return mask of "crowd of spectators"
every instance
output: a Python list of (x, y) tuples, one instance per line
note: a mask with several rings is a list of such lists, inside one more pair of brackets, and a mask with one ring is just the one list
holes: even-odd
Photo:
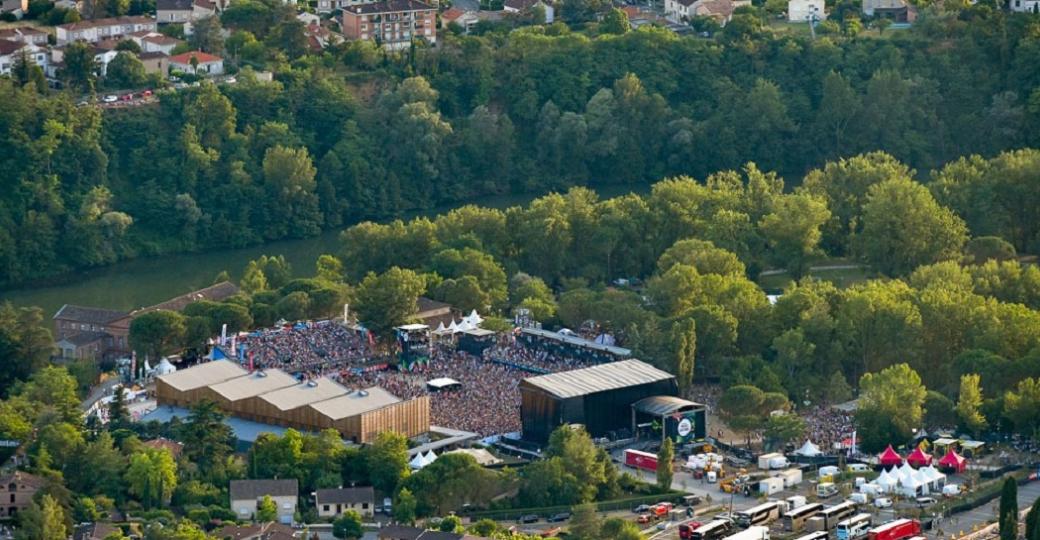
[(817, 445), (823, 452), (831, 452), (838, 445), (850, 437), (855, 428), (852, 414), (834, 408), (830, 406), (820, 405), (799, 413), (806, 423), (806, 437)]
[(339, 324), (324, 322), (312, 322), (254, 332), (239, 338), (238, 345), (245, 348), (246, 364), (251, 360), (256, 368), (278, 368), (295, 373), (319, 374), (366, 362), (374, 356), (367, 340), (360, 334)]

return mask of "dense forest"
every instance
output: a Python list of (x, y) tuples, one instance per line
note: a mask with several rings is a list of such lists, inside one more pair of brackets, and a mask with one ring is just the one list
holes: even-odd
[[(715, 39), (681, 38), (658, 28), (590, 38), (557, 25), (463, 37), (445, 36), (435, 50), (419, 47), (400, 56), (386, 56), (365, 43), (353, 43), (279, 65), (274, 83), (259, 82), (246, 71), (235, 85), (162, 92), (160, 105), (115, 111), (75, 106), (75, 98), (0, 79), (0, 133), (7, 145), (0, 156), (5, 188), (0, 198), (0, 284), (11, 285), (128, 258), (174, 251), (226, 248), (315, 234), (321, 230), (498, 193), (561, 190), (571, 186), (650, 182), (680, 174), (700, 178), (752, 162), (795, 185), (811, 169), (839, 158), (880, 149), (910, 167), (909, 176), (921, 178), (963, 155), (993, 156), (1003, 150), (1040, 144), (1040, 82), (1038, 21), (977, 6), (954, 14), (928, 14), (912, 30), (871, 38), (828, 36), (817, 40), (770, 33), (753, 18), (728, 27)], [(994, 204), (1016, 204), (1021, 218), (1040, 208), (1019, 192), (989, 192), (974, 182), (1015, 182), (970, 157), (948, 169), (943, 202), (961, 213), (976, 235), (1000, 234), (1006, 226), (982, 207), (967, 205), (964, 198), (988, 196)], [(1036, 233), (1020, 218), (1018, 231), (1004, 236), (1021, 251), (1036, 250)], [(829, 252), (841, 255), (845, 247), (824, 242)], [(1018, 169), (1020, 184), (1030, 178), (1028, 170)]]

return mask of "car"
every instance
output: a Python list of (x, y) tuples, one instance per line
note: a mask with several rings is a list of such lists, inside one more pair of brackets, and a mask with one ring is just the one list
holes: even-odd
[(885, 497), (880, 497), (875, 499), (874, 504), (876, 508), (890, 508), (893, 506), (893, 502), (891, 498)]
[(937, 504), (937, 500), (932, 497), (919, 497), (915, 499), (916, 504), (921, 507), (929, 506)]
[(650, 511), (650, 506), (646, 504), (641, 504), (633, 508), (633, 513), (640, 514), (646, 513)]
[(668, 511), (672, 510), (674, 507), (674, 503), (670, 502), (660, 502), (655, 506), (662, 507), (663, 507)]
[(237, 83), (237, 79), (235, 77), (231, 76), (226, 78), (225, 81), (228, 84), (233, 84)]
[(537, 515), (531, 514), (525, 515), (519, 518), (518, 522), (522, 524), (527, 524), (534, 523), (538, 522), (540, 518)]
[(660, 523), (656, 526), (656, 530), (662, 531), (667, 530), (671, 524), (670, 522), (665, 521)]
[(131, 93), (129, 93), (122, 96), (121, 97), (122, 100), (125, 101), (131, 101), (133, 98), (133, 94)]
[(77, 103), (78, 108), (79, 107), (89, 106), (89, 102), (85, 100), (82, 100)]
[(552, 523), (565, 521), (571, 518), (571, 512), (562, 512), (554, 515), (548, 518), (547, 521)]
[(141, 94), (142, 97), (149, 97), (153, 95), (153, 91), (150, 89), (145, 89)]
[(647, 524), (651, 522), (653, 518), (650, 514), (642, 514), (637, 518), (636, 522), (640, 524)]
[(103, 102), (108, 103), (113, 103), (117, 102), (119, 98), (115, 95), (107, 95), (103, 97)]

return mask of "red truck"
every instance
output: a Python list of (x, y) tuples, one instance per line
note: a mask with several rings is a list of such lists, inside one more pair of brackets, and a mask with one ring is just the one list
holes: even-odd
[(657, 471), (658, 461), (657, 455), (650, 453), (636, 450), (626, 449), (624, 452), (625, 464), (630, 467), (652, 471)]
[(916, 520), (906, 519), (900, 519), (880, 525), (868, 531), (868, 540), (904, 540), (921, 534), (920, 522)]

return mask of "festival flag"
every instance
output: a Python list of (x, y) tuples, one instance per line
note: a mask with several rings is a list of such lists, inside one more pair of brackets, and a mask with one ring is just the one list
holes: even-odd
[(227, 342), (227, 325), (226, 323), (222, 325), (222, 326), (220, 342), (221, 346), (226, 346)]

